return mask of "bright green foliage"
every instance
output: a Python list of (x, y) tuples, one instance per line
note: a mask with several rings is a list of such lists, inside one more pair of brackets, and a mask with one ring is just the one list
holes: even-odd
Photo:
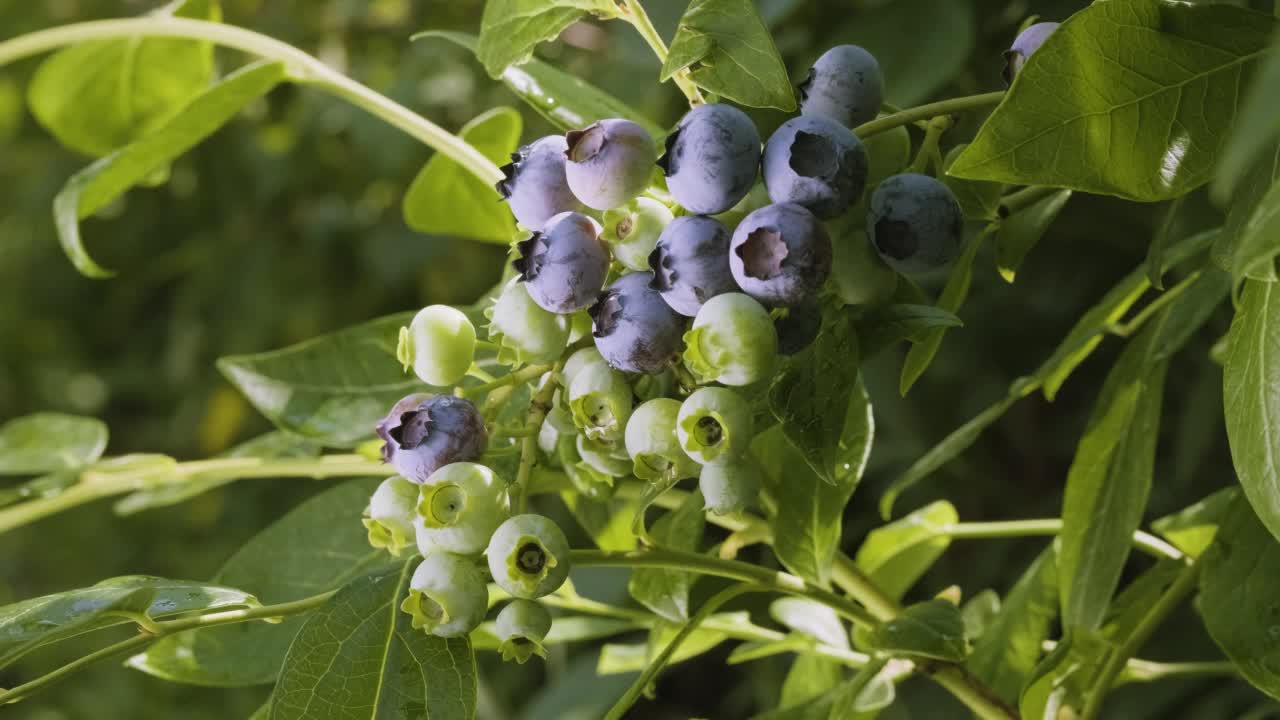
[(491, 77), (498, 78), (509, 65), (517, 65), (527, 61), (538, 43), (556, 38), (560, 32), (589, 13), (606, 14), (615, 12), (616, 8), (610, 0), (496, 0), (486, 3), (477, 51), (478, 56)]
[(1280, 295), (1274, 284), (1250, 280), (1245, 286), (1240, 305), (1228, 339), (1228, 354), (1224, 374), (1224, 399), (1227, 408), (1226, 419), (1234, 464), (1245, 494), (1258, 517), (1274, 536), (1280, 537), (1280, 455), (1279, 439), (1272, 420), (1280, 411), (1275, 390), (1280, 364), (1276, 361), (1280, 350), (1280, 327), (1273, 318), (1280, 316)]
[(932, 565), (951, 543), (945, 529), (959, 520), (955, 508), (948, 501), (937, 501), (885, 526), (873, 530), (859, 548), (854, 560), (858, 568), (874, 580), (890, 597), (901, 598)]
[(40, 413), (13, 419), (0, 426), (0, 475), (22, 475), (78, 469), (98, 459), (106, 448), (108, 433), (107, 427), (96, 419), (53, 413)]
[(876, 628), (872, 640), (877, 651), (899, 657), (953, 661), (962, 661), (967, 654), (964, 623), (959, 608), (946, 599), (936, 599), (905, 608), (901, 614)]
[(665, 81), (677, 72), (687, 69), (691, 78), (699, 87), (743, 105), (758, 107), (770, 107), (789, 112), (796, 108), (794, 93), (784, 65), (771, 37), (760, 18), (755, 4), (749, 0), (693, 0), (681, 19), (660, 77)]

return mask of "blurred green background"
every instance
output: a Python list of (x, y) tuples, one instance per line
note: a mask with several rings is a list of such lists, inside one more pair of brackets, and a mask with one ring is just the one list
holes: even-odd
[[(0, 421), (43, 409), (99, 416), (111, 426), (110, 455), (149, 450), (188, 459), (206, 456), (269, 429), (213, 368), (220, 355), (273, 349), (371, 318), (436, 302), (467, 303), (496, 282), (505, 255), (502, 247), (413, 233), (401, 220), (400, 197), (431, 152), (365, 113), (314, 92), (284, 86), (174, 165), (167, 184), (133, 192), (84, 226), (91, 254), (121, 274), (108, 282), (79, 277), (57, 246), (49, 205), (65, 179), (89, 162), (56, 144), (28, 114), (21, 99), (36, 61), (0, 70)], [(980, 258), (963, 330), (950, 333), (935, 364), (905, 400), (896, 391), (902, 351), (884, 354), (866, 370), (879, 424), (871, 469), (846, 515), (846, 550), (879, 522), (873, 501), (895, 474), (940, 438), (1002, 395), (1012, 380), (1038, 365), (1081, 312), (1142, 259), (1165, 209), (1077, 196), (1010, 286), (1000, 279), (990, 258)], [(117, 519), (106, 502), (75, 510), (0, 537), (0, 604), (135, 572), (182, 578), (209, 578), (240, 543), (322, 485), (305, 480), (250, 480), (169, 508)], [(880, 57), (891, 102), (900, 105), (1000, 88), (1001, 53), (1027, 14), (1060, 20), (1084, 3), (992, 0), (759, 0), (796, 82), (821, 50), (843, 41), (863, 44)], [(298, 45), (452, 130), (490, 107), (520, 103), (464, 52), (440, 40), (409, 44), (411, 33), (428, 28), (477, 30), (481, 0), (223, 0), (225, 18)], [(1065, 472), (1100, 381), (1121, 344), (1112, 339), (1081, 368), (1052, 405), (1035, 396), (1021, 402), (964, 457), (904, 497), (901, 510), (945, 495), (968, 521), (1056, 516)], [(1226, 308), (1171, 369), (1151, 517), (1173, 511), (1233, 481), (1221, 420), (1220, 371), (1207, 354), (1230, 320)], [(241, 718), (256, 710), (270, 688), (217, 690), (167, 684), (107, 662), (0, 716), (20, 718)], [(593, 648), (577, 646), (542, 663), (500, 667), (485, 655), (482, 703), (487, 718), (594, 718), (631, 679), (592, 680)], [(609, 91), (665, 125), (678, 119), (682, 100), (672, 87), (656, 85), (657, 62), (629, 26), (576, 25), (564, 41), (542, 46), (540, 56)], [(656, 700), (636, 707), (636, 718), (742, 718), (775, 705), (787, 657), (727, 668), (727, 646), (665, 675)], [(1124, 688), (1108, 715), (1126, 718), (1237, 718), (1263, 700), (1240, 682), (1201, 680)], [(921, 599), (957, 583), (967, 596), (989, 587), (1005, 593), (1045, 541), (958, 541), (911, 595)], [(0, 38), (67, 22), (142, 13), (155, 3), (131, 0), (0, 0)], [(1171, 622), (1144, 657), (1201, 660), (1217, 654), (1201, 627), (1190, 616)], [(910, 681), (886, 718), (960, 717), (958, 706), (926, 682)], [(103, 641), (45, 650), (0, 673), (0, 687), (13, 686)], [(1175, 232), (1213, 226), (1221, 219), (1198, 193), (1182, 207)], [(650, 13), (667, 38), (686, 3), (675, 0), (650, 0)], [(523, 107), (526, 141), (553, 129)], [(586, 578), (598, 593), (618, 593), (617, 574)], [(763, 135), (786, 118), (778, 112), (756, 112)], [(947, 143), (971, 136), (977, 120), (966, 117)], [(219, 54), (223, 71), (243, 63), (242, 55)]]

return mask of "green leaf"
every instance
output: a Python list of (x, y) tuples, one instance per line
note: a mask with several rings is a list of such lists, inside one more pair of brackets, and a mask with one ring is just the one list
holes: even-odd
[(1017, 271), (1027, 255), (1040, 241), (1072, 195), (1071, 190), (1060, 190), (1001, 221), (996, 237), (995, 252), (998, 270), (1006, 282), (1013, 283)]
[(991, 589), (984, 589), (966, 600), (960, 609), (964, 621), (966, 638), (972, 642), (981, 638), (991, 624), (999, 614), (1001, 609), (1001, 599), (998, 593)]
[(1280, 204), (1280, 142), (1275, 142), (1260, 152), (1245, 178), (1233, 192), (1227, 206), (1227, 216), (1221, 233), (1213, 245), (1212, 254), (1217, 265), (1238, 278), (1246, 277), (1273, 282), (1277, 277), (1273, 260), (1280, 248), (1275, 240)]
[[(507, 87), (555, 126), (563, 130), (580, 129), (598, 120), (610, 118), (624, 118), (641, 124), (653, 137), (661, 137), (666, 132), (637, 111), (621, 101), (576, 77), (535, 59), (521, 65), (512, 65), (501, 72), (501, 79)], [(465, 33), (441, 31), (429, 31), (414, 35), (412, 39), (442, 38), (474, 53), (478, 47), (476, 37)]]
[[(660, 622), (651, 633), (650, 642), (629, 644), (607, 644), (603, 646), (596, 668), (598, 675), (610, 675), (640, 671), (644, 669), (659, 649), (669, 644), (679, 631), (682, 626)], [(676, 650), (667, 665), (673, 665), (693, 658), (712, 650), (730, 637), (721, 628), (736, 625), (746, 627), (751, 625), (748, 611), (712, 614), (702, 626), (692, 632), (689, 636)]]
[(864, 359), (875, 355), (884, 349), (904, 340), (921, 341), (928, 337), (932, 330), (963, 326), (963, 322), (952, 312), (930, 305), (906, 304), (892, 304), (872, 308), (856, 321), (859, 348)]
[(844, 508), (860, 482), (870, 451), (874, 428), (870, 402), (859, 380), (847, 408), (843, 412), (845, 419), (839, 447), (843, 462), (838, 464), (834, 484), (827, 483), (812, 470), (801, 455), (776, 426), (757, 436), (751, 449), (760, 464), (766, 487), (778, 505), (773, 522), (775, 552), (782, 563), (793, 573), (820, 585), (828, 584), (835, 553), (839, 546)]
[(770, 615), (774, 620), (792, 630), (801, 633), (832, 647), (850, 649), (848, 632), (838, 614), (831, 607), (813, 600), (795, 597), (783, 597), (772, 602), (769, 609)]
[[(829, 484), (837, 484), (840, 474), (846, 473), (846, 450), (842, 443), (846, 426), (846, 413), (859, 371), (857, 337), (845, 316), (838, 316), (836, 321), (826, 326), (817, 339), (809, 348), (793, 357), (770, 387), (768, 396), (770, 411), (780, 424), (787, 439), (819, 477)], [(855, 456), (864, 449), (859, 447), (854, 449)]]
[[(505, 204), (497, 202), (494, 188), (478, 180), (454, 161), (438, 153), (433, 155), (411, 184), (403, 200), (403, 213), (406, 224), (414, 230), (430, 234), (461, 237), (507, 245), (516, 236), (516, 227), (510, 211)], [(460, 129), (458, 136), (496, 164), (502, 164), (517, 147), (523, 126), (522, 117), (513, 107), (498, 107), (481, 114)]]
[(1058, 614), (1058, 581), (1054, 550), (1050, 547), (1040, 554), (1020, 578), (1004, 599), (1001, 610), (975, 645), (966, 663), (967, 668), (977, 677), (985, 682), (1003, 699), (1011, 703), (1016, 702), (1025, 681), (1040, 659), (1043, 641), (1047, 639)]
[(960, 610), (952, 603), (943, 599), (935, 599), (907, 607), (900, 614), (877, 627), (871, 636), (875, 648), (881, 652), (897, 657), (916, 659), (933, 659), (954, 662), (963, 662), (967, 653), (964, 623)]
[[(683, 622), (689, 620), (689, 592), (696, 578), (692, 573), (656, 568), (637, 568), (632, 571), (628, 584), (628, 591), (633, 598), (660, 616), (672, 622)], [(688, 495), (680, 507), (660, 518), (649, 531), (650, 540), (660, 547), (695, 552), (702, 541), (705, 525), (704, 500), (700, 492), (695, 491)]]
[(753, 2), (749, 0), (692, 0), (679, 22), (659, 77), (665, 82), (681, 70), (688, 69), (693, 82), (709, 92), (751, 107), (767, 107), (789, 112), (796, 110), (795, 93), (780, 55)]
[(946, 501), (937, 501), (894, 522), (871, 531), (857, 551), (854, 564), (891, 598), (900, 599), (927, 571), (950, 544), (950, 536), (942, 531), (958, 522), (958, 515), (953, 505)]
[(779, 708), (784, 709), (800, 705), (824, 694), (841, 684), (844, 679), (843, 665), (828, 659), (811, 655), (797, 655), (784, 679), (780, 693)]
[(633, 550), (636, 546), (636, 536), (632, 530), (632, 521), (636, 517), (639, 506), (637, 501), (615, 497), (605, 500), (590, 498), (578, 491), (562, 491), (560, 496), (583, 528), (591, 537), (601, 550), (624, 551)]
[(799, 705), (783, 708), (755, 716), (754, 720), (870, 720), (878, 715), (880, 711), (892, 704), (896, 696), (896, 686), (887, 673), (883, 672), (875, 677), (855, 695), (856, 688), (852, 680), (848, 681), (809, 701)]
[(351, 583), (305, 621), (291, 645), (273, 694), (270, 720), (331, 720), (343, 718), (436, 718), (442, 720), (470, 720), (476, 714), (477, 680), (473, 651), (467, 637), (444, 639), (411, 627), (411, 616), (399, 608), (407, 596), (414, 559), (389, 574), (359, 578)]
[[(157, 124), (145, 135), (128, 145), (102, 158), (70, 178), (54, 199), (54, 214), (60, 242), (67, 256), (81, 273), (90, 277), (110, 277), (113, 273), (97, 264), (86, 252), (80, 232), (79, 222), (101, 209), (131, 188), (142, 183), (220, 128), (252, 101), (263, 96), (287, 77), (283, 62), (263, 62), (244, 67), (194, 97), (178, 111)], [(84, 115), (98, 117), (97, 110)]]
[[(863, 47), (876, 57), (885, 78), (885, 100), (900, 106), (916, 105), (928, 99), (962, 71), (973, 50), (977, 33), (974, 10), (969, 3), (962, 0), (896, 0), (871, 6), (865, 11), (849, 15), (852, 19), (832, 34), (829, 43), (853, 43)], [(901, 38), (911, 38), (911, 42), (903, 42)]]
[(96, 461), (102, 454), (108, 441), (108, 430), (105, 424), (93, 418), (55, 413), (39, 413), (13, 419), (0, 426), (0, 475), (27, 475), (77, 469)]
[[(339, 485), (309, 499), (251, 539), (222, 567), (215, 579), (216, 583), (247, 588), (269, 603), (288, 602), (343, 586), (353, 579), (387, 568), (393, 562), (390, 556), (369, 546), (360, 518), (378, 481), (366, 478)], [(295, 616), (279, 624), (252, 623), (231, 625), (168, 636), (128, 662), (131, 667), (169, 681), (211, 686), (230, 687), (273, 683), (288, 649), (304, 619)]]
[[(183, 39), (135, 37), (82, 43), (60, 51), (39, 65), (28, 89), (28, 101), (34, 117), (65, 146), (88, 155), (102, 156), (156, 130), (207, 86), (214, 72), (212, 46), (206, 43)], [(220, 21), (221, 14), (216, 0), (177, 0), (157, 11), (152, 17), (173, 16), (204, 20)]]
[(1212, 188), (1214, 199), (1223, 204), (1237, 192), (1247, 192), (1250, 179), (1246, 174), (1260, 156), (1268, 154), (1268, 149), (1280, 136), (1280, 99), (1274, 91), (1280, 82), (1280, 37), (1277, 37), (1247, 90), (1221, 161), (1218, 166)]
[(1001, 183), (976, 180), (968, 180), (950, 176), (945, 173), (968, 144), (960, 144), (948, 151), (943, 163), (943, 173), (941, 178), (957, 199), (962, 209), (965, 218), (969, 220), (986, 221), (995, 220), (1005, 186)]
[(1180, 196), (1210, 180), (1238, 111), (1240, 86), (1267, 48), (1274, 22), (1269, 16), (1229, 6), (1163, 2), (1159, 0), (1094, 3), (1066, 20), (1028, 60), (1009, 92), (950, 171), (954, 176), (1026, 185), (1051, 185), (1140, 201), (1160, 201)]
[(1234, 487), (1228, 487), (1211, 494), (1200, 501), (1175, 513), (1155, 520), (1151, 527), (1164, 538), (1180, 550), (1192, 557), (1199, 557), (1211, 544), (1228, 511), (1239, 495), (1239, 490)]
[(1280, 305), (1280, 291), (1275, 284), (1251, 280), (1246, 283), (1228, 338), (1228, 353), (1224, 370), (1224, 395), (1227, 431), (1234, 465), (1246, 497), (1262, 522), (1275, 536), (1280, 537), (1280, 422), (1280, 398), (1274, 390), (1280, 386)]
[(1246, 503), (1237, 499), (1226, 513), (1216, 538), (1203, 557), (1200, 581), (1199, 609), (1209, 633), (1244, 678), (1256, 687), (1274, 698), (1280, 698), (1280, 638), (1273, 630), (1276, 626), (1276, 600), (1280, 578), (1280, 548), (1271, 532)]
[[(953, 266), (937, 303), (938, 309), (953, 313), (958, 312), (967, 298), (971, 285), (974, 260), (985, 238), (986, 232), (970, 238), (961, 256)], [(913, 344), (904, 362), (901, 374), (899, 389), (901, 395), (905, 396), (914, 384), (930, 365), (940, 347), (946, 331), (946, 327), (932, 329), (926, 332), (923, 338)]]
[(32, 649), (99, 629), (132, 622), (130, 615), (143, 615), (154, 620), (192, 612), (260, 605), (254, 596), (236, 589), (198, 582), (173, 580), (147, 576), (123, 576), (102, 581), (92, 586), (36, 598), (0, 607), (0, 669)]
[(497, 79), (508, 66), (522, 64), (531, 58), (535, 47), (541, 42), (557, 38), (564, 29), (591, 13), (596, 13), (606, 17), (616, 12), (616, 7), (608, 0), (486, 0), (476, 54), (491, 77)]
[[(644, 629), (644, 625), (633, 621), (591, 616), (561, 616), (555, 618), (552, 628), (543, 641), (544, 645), (549, 646), (597, 640)], [(499, 644), (494, 623), (486, 622), (470, 634), (472, 646), (475, 650), (497, 651)]]

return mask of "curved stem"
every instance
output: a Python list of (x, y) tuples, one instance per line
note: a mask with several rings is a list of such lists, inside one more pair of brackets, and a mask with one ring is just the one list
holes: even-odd
[(991, 106), (999, 103), (1005, 95), (1004, 90), (989, 93), (953, 98), (908, 109), (865, 123), (854, 129), (854, 133), (861, 139), (922, 120), (928, 120), (938, 116)]
[(1041, 185), (1033, 185), (1005, 195), (1001, 199), (998, 211), (999, 217), (1003, 218), (1014, 214), (1061, 190), (1063, 188)]
[[(660, 63), (665, 64), (668, 56), (668, 49), (639, 0), (622, 0), (621, 11), (623, 17), (633, 26), (654, 52)], [(692, 81), (686, 68), (673, 74), (672, 79), (693, 107), (705, 101), (697, 87)]]
[[(1041, 536), (1055, 536), (1061, 533), (1063, 528), (1063, 520), (1056, 518), (1011, 521), (960, 523), (942, 527), (938, 530), (939, 534), (956, 539), (978, 539)], [(1188, 562), (1187, 556), (1176, 548), (1159, 538), (1139, 530), (1134, 533), (1133, 544), (1136, 548), (1149, 555), (1158, 559), (1168, 559), (1181, 562)]]
[(336, 71), (318, 59), (288, 44), (251, 30), (213, 22), (173, 17), (145, 17), (141, 18), (94, 21), (72, 24), (31, 33), (0, 43), (0, 66), (28, 57), (87, 41), (142, 37), (184, 38), (204, 41), (242, 51), (259, 57), (283, 62), (296, 82), (314, 86), (357, 105), (452, 159), (481, 181), (491, 184), (503, 179), (502, 173), (496, 165), (472, 146), (407, 108)]
[(462, 388), (462, 396), (472, 398), (481, 396), (500, 388), (512, 385), (517, 385), (534, 380), (553, 369), (553, 365), (532, 365), (517, 371), (483, 384)]
[[(512, 505), (517, 513), (524, 513), (527, 508), (531, 473), (537, 461), (538, 447), (538, 432), (521, 439), (520, 459), (515, 480), (510, 489)], [(558, 377), (570, 352), (566, 351), (565, 355), (550, 369), (541, 387), (531, 400), (525, 421), (525, 426), (531, 428), (540, 428), (551, 408), (558, 382)]]

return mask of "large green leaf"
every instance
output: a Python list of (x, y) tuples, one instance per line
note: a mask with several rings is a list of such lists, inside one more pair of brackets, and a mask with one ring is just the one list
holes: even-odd
[(1200, 580), (1199, 608), (1209, 633), (1242, 675), (1252, 684), (1273, 697), (1280, 698), (1280, 638), (1270, 629), (1275, 627), (1276, 598), (1280, 591), (1280, 545), (1247, 503), (1237, 500), (1226, 514), (1214, 542), (1204, 554)]
[(165, 168), (175, 159), (215, 132), (251, 102), (263, 96), (287, 77), (283, 62), (265, 62), (246, 66), (192, 98), (189, 103), (134, 142), (104, 157), (70, 178), (54, 199), (54, 212), (60, 243), (71, 261), (81, 273), (91, 277), (106, 277), (112, 274), (89, 257), (80, 234), (79, 222), (101, 209), (122, 194)]
[(795, 93), (772, 37), (751, 0), (692, 0), (680, 21), (661, 72), (661, 78), (664, 82), (677, 72), (688, 68), (693, 82), (707, 91), (747, 106), (774, 108), (788, 112), (796, 109)]
[(388, 574), (359, 578), (348, 585), (304, 623), (290, 647), (272, 697), (270, 720), (355, 720), (363, 718), (469, 720), (475, 716), (477, 695), (476, 665), (470, 642), (466, 637), (443, 639), (411, 627), (411, 616), (399, 608), (407, 594), (414, 561), (410, 561)]
[(609, 0), (487, 0), (482, 19), (477, 55), (491, 77), (498, 78), (508, 66), (521, 64), (531, 59), (534, 48), (541, 42), (554, 39), (566, 28), (592, 12), (606, 17), (617, 12), (617, 7)]
[(1229, 6), (1166, 2), (1162, 0), (1126, 0), (1093, 4), (1071, 17), (1030, 57), (1006, 97), (949, 172), (959, 177), (1000, 181), (1012, 184), (1046, 184), (1141, 201), (1158, 201), (1180, 196), (1210, 179), (1238, 110), (1240, 85), (1268, 47), (1273, 21), (1269, 16)]
[[(403, 200), (403, 212), (406, 225), (420, 232), (507, 244), (511, 242), (516, 233), (515, 223), (508, 207), (496, 201), (496, 193), (492, 187), (478, 180), (454, 161), (438, 153), (433, 155), (411, 184)], [(511, 107), (498, 107), (481, 114), (460, 129), (458, 136), (495, 163), (502, 164), (518, 145), (523, 124), (521, 115)]]
[(259, 605), (255, 597), (239, 590), (205, 583), (173, 580), (147, 576), (123, 576), (102, 581), (93, 586), (36, 598), (0, 607), (0, 669), (33, 648), (102, 628), (132, 622), (131, 616), (141, 615), (153, 620), (197, 611)]
[(880, 673), (859, 690), (852, 679), (802, 704), (782, 708), (756, 716), (753, 720), (870, 720), (878, 715), (880, 711), (892, 704), (896, 696), (896, 686), (887, 673)]
[[(689, 594), (696, 577), (691, 573), (659, 568), (637, 568), (632, 571), (628, 585), (631, 596), (660, 616), (672, 622), (683, 622), (689, 620)], [(700, 492), (695, 491), (687, 496), (679, 508), (668, 513), (658, 520), (649, 531), (650, 540), (661, 547), (696, 552), (702, 540), (705, 524), (704, 500)]]
[(859, 348), (864, 361), (902, 340), (924, 340), (932, 330), (963, 326), (962, 321), (953, 313), (935, 306), (912, 304), (892, 304), (872, 308), (856, 320)]
[[(974, 261), (986, 235), (980, 234), (969, 239), (963, 253), (957, 260), (951, 269), (950, 274), (937, 302), (938, 309), (953, 313), (958, 312), (967, 298), (972, 280)], [(940, 348), (946, 332), (946, 326), (928, 330), (920, 340), (914, 342), (905, 359), (900, 378), (899, 391), (904, 397), (914, 384), (927, 369)]]
[(898, 520), (870, 532), (855, 555), (855, 564), (863, 572), (868, 575), (885, 594), (899, 600), (934, 563), (950, 544), (950, 536), (943, 531), (958, 521), (958, 515), (953, 505), (946, 501), (937, 501)]
[[(631, 107), (586, 82), (551, 65), (534, 59), (522, 65), (512, 65), (501, 72), (500, 78), (509, 89), (554, 125), (564, 130), (580, 129), (598, 120), (610, 118), (624, 118), (639, 123), (655, 137), (663, 135), (664, 131)], [(412, 39), (442, 38), (475, 53), (477, 49), (476, 37), (465, 33), (441, 31), (429, 31), (415, 35)]]
[(967, 653), (964, 622), (959, 608), (948, 600), (937, 598), (925, 602), (909, 606), (896, 616), (879, 625), (869, 637), (876, 651), (897, 657), (955, 662), (963, 661)]
[[(102, 156), (156, 130), (186, 103), (205, 89), (214, 72), (212, 47), (207, 43), (181, 39), (135, 37), (84, 43), (61, 50), (39, 66), (28, 89), (28, 101), (33, 114), (62, 144), (88, 155)], [(216, 0), (176, 0), (155, 13), (157, 17), (171, 16), (218, 21), (221, 14)]]
[[(914, 105), (927, 100), (962, 70), (974, 47), (977, 30), (974, 11), (970, 3), (960, 0), (895, 0), (891, 2), (868, 4), (866, 10), (848, 14), (849, 21), (832, 34), (830, 42), (852, 43), (862, 46), (876, 57), (884, 75), (885, 100), (902, 106)], [(911, 38), (910, 42), (903, 42), (903, 38)]]
[(1232, 194), (1227, 209), (1227, 216), (1222, 231), (1212, 247), (1213, 258), (1218, 265), (1239, 278), (1248, 277), (1261, 280), (1273, 281), (1277, 279), (1274, 263), (1270, 262), (1280, 250), (1276, 237), (1280, 216), (1280, 142), (1276, 142), (1259, 154), (1245, 178)]
[(1001, 203), (1001, 197), (1005, 187), (1002, 183), (977, 180), (968, 180), (950, 176), (944, 174), (968, 145), (960, 144), (950, 149), (944, 159), (942, 180), (955, 196), (961, 207), (964, 217), (968, 220), (989, 222), (995, 220)]
[(998, 270), (1006, 282), (1013, 282), (1018, 269), (1029, 252), (1037, 245), (1072, 195), (1071, 190), (1060, 190), (1040, 200), (1031, 206), (1001, 221), (996, 237), (995, 252)]
[(844, 425), (839, 445), (844, 462), (838, 469), (834, 484), (825, 481), (809, 467), (804, 458), (784, 436), (779, 425), (761, 434), (753, 441), (752, 451), (760, 463), (766, 487), (777, 503), (777, 511), (773, 523), (775, 552), (784, 565), (792, 572), (812, 582), (825, 585), (829, 580), (835, 553), (839, 546), (844, 509), (861, 479), (870, 451), (874, 430), (874, 422), (868, 397), (859, 380), (844, 414)]
[(93, 418), (55, 413), (39, 413), (12, 419), (0, 426), (0, 475), (27, 475), (77, 469), (95, 461), (102, 455), (108, 441), (108, 430), (105, 424)]
[(1001, 611), (979, 639), (966, 662), (968, 668), (975, 676), (984, 681), (1006, 702), (1015, 703), (1025, 681), (1041, 657), (1043, 641), (1047, 639), (1058, 614), (1058, 581), (1054, 550), (1050, 548), (1043, 551), (1023, 574), (1003, 601)]
[(1245, 175), (1267, 151), (1280, 135), (1280, 96), (1275, 91), (1280, 82), (1280, 36), (1273, 41), (1272, 49), (1250, 84), (1215, 177), (1213, 187), (1214, 198), (1223, 204), (1238, 191), (1247, 191), (1245, 186), (1251, 179)]
[(1234, 465), (1245, 494), (1261, 521), (1276, 537), (1280, 537), (1280, 292), (1275, 283), (1247, 281), (1228, 339), (1228, 353), (1224, 370), (1224, 395), (1226, 423)]
[[(341, 587), (353, 579), (388, 567), (392, 560), (385, 552), (370, 547), (360, 518), (377, 483), (374, 479), (351, 481), (312, 497), (250, 540), (222, 567), (214, 582), (250, 589), (267, 603), (287, 602)], [(130, 666), (165, 680), (211, 686), (243, 686), (274, 682), (287, 650), (304, 619), (297, 616), (275, 625), (260, 623), (238, 624), (169, 636), (128, 662)]]

